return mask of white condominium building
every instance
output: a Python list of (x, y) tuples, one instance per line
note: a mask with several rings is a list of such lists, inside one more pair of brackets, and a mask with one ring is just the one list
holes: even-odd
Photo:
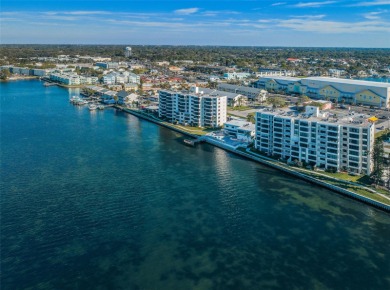
[(258, 150), (271, 155), (281, 157), (292, 161), (297, 160), (325, 169), (350, 172), (370, 175), (373, 166), (372, 155), (374, 141), (375, 125), (369, 120), (369, 116), (350, 112), (341, 112), (333, 110), (331, 112), (321, 111), (316, 107), (307, 105), (305, 113), (300, 113), (287, 109), (273, 110), (269, 108), (261, 110), (256, 113), (256, 123), (255, 146)]
[(132, 73), (126, 72), (121, 73), (117, 72), (112, 72), (103, 76), (102, 80), (104, 84), (120, 84), (131, 83), (135, 83), (139, 84), (140, 82), (140, 77), (137, 75)]
[(226, 122), (227, 116), (227, 96), (211, 96), (196, 92), (192, 93), (183, 93), (163, 90), (159, 92), (159, 117), (164, 117), (168, 119), (168, 121), (173, 123), (177, 122), (184, 125), (188, 125), (200, 127), (220, 127)]

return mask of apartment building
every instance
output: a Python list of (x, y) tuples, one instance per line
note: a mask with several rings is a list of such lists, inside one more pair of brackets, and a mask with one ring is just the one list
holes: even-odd
[(260, 67), (259, 72), (256, 73), (256, 77), (267, 77), (284, 76), (293, 76), (295, 75), (295, 71), (290, 71), (279, 69), (265, 68), (261, 68)]
[(313, 165), (323, 169), (342, 171), (347, 171), (352, 173), (365, 174), (369, 175), (372, 171), (373, 166), (372, 155), (374, 140), (375, 127), (374, 123), (370, 121), (369, 117), (362, 114), (340, 112), (335, 110), (329, 111), (320, 111), (318, 107), (311, 106), (307, 106), (305, 112), (301, 113), (288, 109), (273, 110), (269, 108), (261, 110), (256, 113), (256, 124), (255, 145), (256, 149), (268, 154), (292, 161), (297, 160)]
[(226, 122), (227, 114), (227, 96), (214, 96), (203, 94), (202, 92), (196, 91), (192, 93), (185, 93), (162, 90), (159, 93), (159, 117), (168, 119), (169, 122), (200, 127), (220, 127)]
[(81, 84), (80, 80), (80, 76), (76, 74), (70, 73), (53, 73), (50, 75), (50, 79), (57, 82), (67, 85), (79, 85)]
[(218, 84), (217, 88), (218, 90), (227, 92), (234, 93), (246, 96), (249, 99), (255, 100), (256, 99), (265, 101), (266, 100), (267, 92), (264, 90), (256, 88), (243, 86), (229, 84), (221, 83), (222, 84)]
[(140, 82), (140, 77), (133, 73), (125, 72), (120, 73), (118, 72), (112, 72), (107, 74), (103, 76), (102, 80), (104, 84), (110, 85), (115, 84), (135, 83), (139, 84)]
[(198, 92), (206, 95), (215, 96), (226, 96), (227, 98), (227, 104), (232, 107), (246, 105), (248, 98), (245, 96), (241, 94), (233, 92), (229, 92), (221, 90), (212, 89), (208, 88), (200, 87), (192, 86), (194, 87), (190, 87), (190, 92), (195, 93), (193, 92), (198, 93)]
[(97, 77), (85, 76), (81, 76), (75, 73), (53, 73), (51, 74), (50, 75), (50, 79), (57, 82), (67, 85), (72, 85), (91, 84), (95, 84), (99, 81)]
[(247, 78), (251, 76), (251, 74), (250, 73), (240, 72), (231, 72), (233, 73), (226, 72), (228, 73), (224, 73), (223, 78), (229, 80), (235, 80), (233, 79), (239, 80)]
[(386, 83), (367, 81), (346, 79), (325, 77), (311, 77), (305, 78), (283, 77), (261, 77), (256, 83), (256, 88), (262, 88), (268, 91), (283, 92), (291, 94), (304, 94), (315, 99), (328, 99), (339, 102), (345, 101), (347, 103), (356, 104), (360, 104), (379, 107), (389, 107), (390, 91), (390, 84)]

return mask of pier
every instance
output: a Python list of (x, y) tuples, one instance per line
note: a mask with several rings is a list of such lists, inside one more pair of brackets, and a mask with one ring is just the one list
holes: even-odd
[(183, 141), (186, 145), (193, 146), (193, 147), (197, 145), (195, 144), (201, 143), (206, 141), (204, 137), (202, 136), (199, 137), (195, 139), (184, 139), (184, 141)]

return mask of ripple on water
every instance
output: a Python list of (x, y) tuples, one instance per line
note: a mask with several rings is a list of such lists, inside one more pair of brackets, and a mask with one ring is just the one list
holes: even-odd
[(182, 145), (183, 136), (126, 114), (108, 110), (91, 115), (87, 108), (76, 108), (68, 104), (68, 91), (55, 87), (44, 88), (38, 81), (3, 84), (1, 98), (2, 138), (1, 205), (2, 285), (4, 289), (325, 289), (390, 289), (389, 257), (390, 219), (388, 215), (337, 195), (331, 192), (205, 144), (193, 148)]

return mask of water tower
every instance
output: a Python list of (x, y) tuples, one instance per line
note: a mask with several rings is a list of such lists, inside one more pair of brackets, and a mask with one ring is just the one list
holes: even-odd
[(125, 57), (131, 57), (132, 55), (132, 51), (131, 47), (126, 47), (125, 50)]

